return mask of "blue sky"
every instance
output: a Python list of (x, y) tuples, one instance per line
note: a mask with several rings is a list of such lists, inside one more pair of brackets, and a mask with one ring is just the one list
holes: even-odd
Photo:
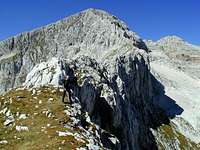
[(113, 14), (121, 19), (127, 23), (131, 30), (135, 31), (137, 33), (144, 39), (150, 39), (157, 40), (162, 37), (168, 35), (176, 35), (181, 37), (191, 43), (195, 44), (200, 45), (200, 0), (1, 0), (0, 5), (0, 41), (11, 36), (25, 31), (29, 31), (33, 29), (56, 21), (72, 14), (88, 8), (94, 8), (103, 9)]

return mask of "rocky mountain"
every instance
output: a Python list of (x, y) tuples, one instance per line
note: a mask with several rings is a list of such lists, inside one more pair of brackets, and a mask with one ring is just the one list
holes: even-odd
[(171, 121), (175, 126), (175, 130), (177, 130), (187, 137), (189, 139), (198, 143), (200, 142), (199, 110), (200, 96), (199, 92), (200, 88), (200, 71), (199, 73), (200, 67), (200, 47), (192, 45), (188, 43), (182, 39), (176, 36), (167, 36), (156, 42), (150, 41), (145, 42), (150, 50), (151, 60), (151, 71), (158, 80), (164, 85), (165, 89), (165, 94), (168, 98), (173, 99), (174, 102), (168, 104), (163, 101), (163, 96), (159, 97), (157, 103), (171, 116), (177, 115)]
[(90, 9), (74, 15), (50, 25), (37, 29), (31, 32), (24, 33), (1, 42), (0, 45), (0, 60), (1, 64), (0, 69), (1, 73), (0, 81), (1, 85), (0, 92), (5, 91), (10, 88), (20, 85), (24, 82), (27, 74), (38, 62), (46, 61), (52, 57), (63, 57), (67, 58), (72, 57), (76, 57), (80, 55), (94, 55), (95, 58), (103, 59), (103, 52), (107, 56), (112, 55), (112, 53), (115, 53), (124, 46), (124, 50), (128, 50), (135, 46), (145, 49), (147, 49), (143, 43), (138, 37), (135, 33), (131, 32), (126, 25), (115, 17), (103, 11), (99, 10)]
[[(143, 149), (199, 149), (199, 124), (198, 119), (200, 115), (198, 111), (199, 96), (198, 92), (200, 88), (199, 74), (194, 67), (199, 68), (200, 48), (192, 45), (175, 36), (164, 38), (156, 42), (150, 41), (144, 41), (135, 33), (129, 30), (126, 24), (110, 14), (101, 10), (92, 9), (88, 9), (57, 22), (43, 27), (30, 32), (24, 33), (1, 42), (0, 43), (0, 91), (3, 95), (0, 98), (1, 102), (0, 109), (1, 120), (0, 139), (0, 148), (7, 149), (11, 149), (14, 147), (28, 149), (37, 145), (39, 149), (45, 149), (49, 146), (53, 149), (120, 149), (130, 150), (134, 149), (138, 150)], [(58, 81), (61, 70), (61, 61), (63, 62), (66, 73), (77, 77), (77, 81), (72, 84), (73, 97), (73, 105), (65, 105), (59, 102), (60, 92), (64, 89), (58, 85)], [(26, 141), (31, 137), (35, 139), (33, 143)], [(41, 142), (36, 139), (40, 137)]]
[[(161, 57), (167, 56), (161, 61), (168, 63), (167, 62), (172, 64), (172, 65), (176, 67), (176, 69), (181, 70), (194, 78), (200, 78), (200, 65), (199, 67), (200, 61), (200, 47), (190, 44), (182, 39), (176, 36), (167, 36), (169, 37), (165, 37), (156, 42), (151, 41), (147, 41), (146, 43), (151, 50), (152, 48), (153, 54), (154, 57), (154, 53), (155, 54), (159, 56), (159, 52)], [(156, 57), (153, 58), (156, 59)], [(168, 57), (168, 61), (167, 59)]]

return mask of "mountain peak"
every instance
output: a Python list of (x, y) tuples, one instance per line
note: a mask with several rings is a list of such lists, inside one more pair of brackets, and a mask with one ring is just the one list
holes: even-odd
[(173, 36), (168, 36), (164, 37), (157, 41), (157, 43), (164, 44), (170, 44), (177, 43), (178, 45), (178, 43), (182, 44), (185, 43), (185, 39), (184, 41), (182, 38), (175, 35), (171, 35)]
[(112, 17), (112, 15), (105, 11), (101, 9), (91, 8), (89, 8), (84, 10), (81, 12), (88, 13), (101, 14), (107, 15), (111, 15)]
[(125, 22), (124, 22), (117, 17), (108, 12), (104, 10), (94, 8), (90, 8), (88, 9), (81, 11), (83, 12), (78, 13), (78, 15), (83, 14), (85, 14), (85, 17), (89, 17), (87, 16), (93, 14), (91, 15), (95, 15), (92, 17), (96, 16), (94, 17), (100, 17), (102, 21), (103, 19), (104, 21), (106, 20), (111, 23), (117, 22), (119, 24), (117, 25), (121, 27), (125, 30), (129, 30), (128, 27)]

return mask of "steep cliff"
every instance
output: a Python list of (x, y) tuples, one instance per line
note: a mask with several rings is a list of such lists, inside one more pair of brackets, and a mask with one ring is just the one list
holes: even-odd
[[(156, 128), (163, 123), (168, 123), (168, 120), (163, 111), (153, 104), (153, 95), (154, 97), (152, 78), (149, 70), (148, 57), (145, 51), (141, 50), (135, 51), (122, 55), (111, 64), (99, 64), (96, 60), (86, 56), (82, 56), (73, 60), (68, 60), (66, 63), (66, 69), (68, 73), (69, 66), (73, 70), (78, 78), (78, 82), (74, 84), (73, 88), (74, 94), (73, 101), (80, 101), (83, 109), (88, 112), (91, 117), (92, 121), (99, 125), (102, 128), (117, 137), (121, 144), (117, 149), (157, 149), (156, 142), (151, 132), (150, 128)], [(30, 77), (25, 83), (26, 88), (33, 85), (39, 86), (38, 83), (44, 84), (51, 84), (54, 79), (58, 77), (56, 72), (51, 78), (53, 80), (49, 80), (48, 74), (45, 73), (44, 68), (50, 70), (57, 70), (56, 65), (51, 65), (52, 59), (42, 67), (36, 66), (37, 69), (33, 69), (28, 76)], [(40, 76), (46, 79), (46, 83), (42, 82), (42, 78)], [(102, 137), (104, 142), (107, 143), (104, 136)], [(39, 73), (43, 73), (42, 75), (37, 74)], [(54, 57), (53, 61), (56, 62)]]

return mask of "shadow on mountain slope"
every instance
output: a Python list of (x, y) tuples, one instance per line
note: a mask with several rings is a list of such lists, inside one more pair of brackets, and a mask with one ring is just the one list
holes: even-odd
[(154, 101), (155, 104), (160, 106), (166, 113), (169, 118), (172, 119), (178, 115), (181, 115), (184, 110), (184, 109), (177, 104), (175, 103), (177, 102), (165, 94), (165, 88), (163, 84), (159, 81), (152, 75), (151, 74), (152, 78), (152, 79), (154, 83), (154, 91), (156, 91), (156, 95)]
[[(139, 149), (150, 150), (159, 149), (154, 136), (152, 133), (151, 128), (156, 130), (158, 128), (163, 125), (170, 125), (170, 119), (174, 118), (176, 115), (180, 115), (184, 110), (180, 106), (176, 104), (175, 100), (165, 95), (165, 90), (163, 85), (150, 73), (152, 79), (153, 89), (155, 91), (155, 95), (153, 99), (150, 103), (144, 104), (136, 102), (136, 106), (131, 106), (135, 110), (131, 110), (137, 115), (133, 117), (135, 118), (131, 118), (131, 112), (125, 110), (130, 109), (126, 102), (122, 102), (121, 105), (122, 110), (123, 118), (120, 125), (116, 126), (113, 120), (117, 112), (113, 110), (105, 99), (100, 97), (96, 102), (95, 106), (95, 110), (92, 117), (94, 122), (110, 133), (115, 135), (120, 141), (121, 145), (117, 147), (112, 146), (106, 138), (105, 134), (102, 134), (104, 146), (110, 149), (135, 149), (131, 143), (134, 141), (139, 142), (137, 144)], [(131, 128), (131, 124), (135, 124), (134, 122), (140, 123), (138, 128)], [(136, 133), (132, 130), (137, 130), (138, 134), (134, 136), (128, 135)], [(126, 129), (126, 122), (130, 128)], [(147, 111), (145, 107), (148, 107), (154, 110), (147, 109)], [(137, 138), (135, 141), (129, 138)], [(132, 97), (132, 101), (134, 101), (134, 97)], [(116, 92), (117, 93), (119, 89), (117, 89)], [(149, 105), (151, 106), (144, 106)]]
[[(101, 139), (104, 146), (110, 149), (130, 149), (153, 150), (159, 149), (155, 138), (152, 133), (151, 129), (155, 129), (155, 130), (164, 124), (169, 125), (170, 123), (170, 119), (176, 117), (174, 116), (179, 115), (184, 111), (181, 107), (177, 105), (175, 101), (169, 97), (165, 95), (165, 89), (163, 85), (153, 76), (147, 67), (141, 68), (142, 69), (137, 71), (132, 68), (132, 72), (127, 72), (125, 67), (123, 65), (123, 61), (119, 60), (120, 67), (118, 66), (119, 73), (111, 78), (101, 76), (101, 73), (99, 73), (100, 77), (105, 79), (106, 82), (98, 83), (101, 84), (106, 84), (114, 94), (111, 99), (107, 99), (101, 96), (101, 92), (105, 92), (103, 88), (99, 89), (92, 84), (89, 79), (84, 81), (86, 82), (80, 86), (75, 83), (74, 89), (79, 89), (75, 94), (81, 100), (82, 106), (85, 111), (92, 110), (89, 114), (93, 122), (100, 126), (100, 127), (106, 131), (104, 133), (101, 133)], [(119, 140), (120, 144), (116, 145), (112, 145), (110, 141), (110, 137), (107, 137), (105, 133), (108, 132), (116, 136)], [(121, 80), (123, 84), (123, 88), (121, 90), (117, 82), (117, 78)], [(140, 62), (135, 59), (134, 64), (140, 66), (145, 61), (143, 60)], [(170, 111), (166, 111), (162, 106), (166, 106)], [(141, 77), (134, 74), (136, 73), (140, 73), (143, 75)], [(114, 100), (117, 104), (110, 104)], [(97, 71), (96, 67), (93, 71)], [(139, 91), (135, 90), (139, 87)], [(94, 105), (90, 104), (94, 103)]]

